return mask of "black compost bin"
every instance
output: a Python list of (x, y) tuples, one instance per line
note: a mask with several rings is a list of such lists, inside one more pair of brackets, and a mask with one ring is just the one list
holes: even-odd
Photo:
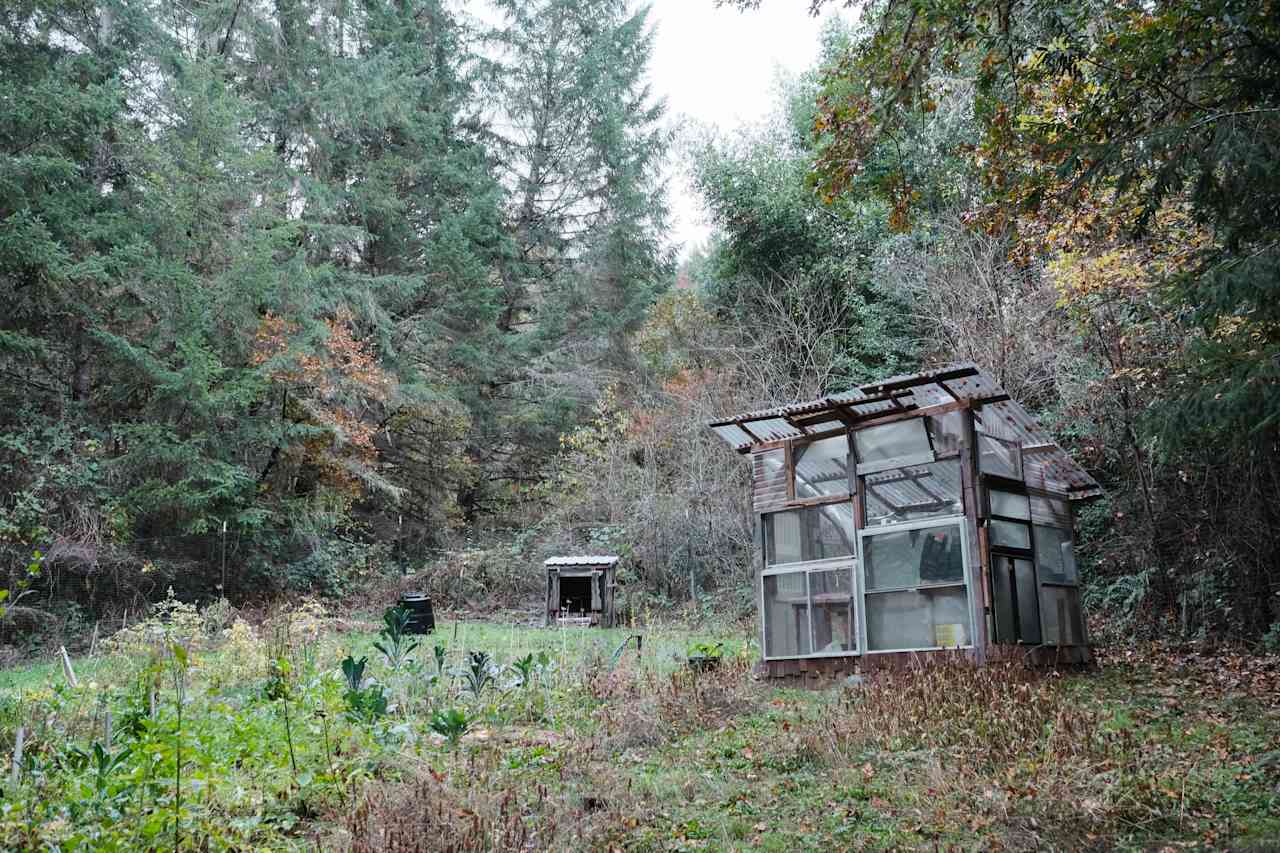
[(405, 593), (400, 596), (399, 605), (408, 610), (410, 617), (407, 627), (408, 633), (415, 634), (428, 634), (434, 631), (435, 624), (431, 598), (424, 593)]

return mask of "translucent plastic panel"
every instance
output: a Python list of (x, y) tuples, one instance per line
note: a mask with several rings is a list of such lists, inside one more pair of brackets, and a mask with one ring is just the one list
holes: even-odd
[(814, 638), (814, 652), (821, 654), (855, 650), (857, 642), (851, 568), (831, 571), (813, 572), (809, 573), (809, 586)]
[(762, 472), (765, 476), (771, 477), (781, 472), (785, 466), (785, 453), (781, 448), (764, 451), (759, 451), (755, 453), (755, 458), (759, 460), (760, 465)]
[(795, 472), (795, 497), (802, 498), (842, 495), (848, 495), (848, 467), (849, 449), (847, 436), (841, 434), (806, 444), (795, 443), (792, 449)]
[(767, 514), (763, 516), (767, 564), (772, 565), (849, 556), (854, 553), (853, 508), (849, 501)]
[(993, 520), (989, 522), (989, 535), (992, 546), (1002, 546), (1021, 549), (1030, 549), (1031, 545), (1030, 526), (1022, 523)]
[(913, 456), (928, 453), (931, 449), (923, 418), (912, 419), (859, 430), (854, 433), (858, 462), (862, 464), (870, 464), (897, 458)]
[(923, 584), (953, 582), (964, 583), (963, 544), (960, 525), (953, 524), (930, 528), (871, 535), (864, 540), (864, 553), (866, 564), (866, 582), (868, 590), (913, 587)]
[(841, 429), (845, 427), (844, 421), (836, 420), (820, 422), (819, 423), (806, 425), (805, 430), (810, 434), (814, 434), (830, 430)]
[(897, 468), (862, 476), (865, 497), (866, 526), (900, 523), (933, 517), (962, 514), (963, 510), (959, 460), (954, 459), (926, 464)]
[(1063, 645), (1080, 645), (1083, 641), (1083, 630), (1077, 589), (1072, 587), (1041, 586), (1040, 600), (1043, 617), (1044, 629), (1043, 643), (1056, 646), (1060, 640)]
[(735, 425), (725, 425), (712, 428), (714, 432), (730, 445), (736, 447), (741, 445), (754, 443), (751, 436)]
[(805, 572), (795, 572), (778, 575), (771, 575), (763, 577), (763, 626), (766, 657), (790, 657), (810, 654), (811, 648), (808, 601)]
[(1028, 497), (997, 490), (989, 490), (990, 511), (992, 515), (1011, 517), (1026, 520), (1030, 520), (1030, 505)]
[(997, 475), (1017, 480), (1023, 479), (1021, 452), (1020, 446), (1011, 442), (1006, 442), (987, 435), (978, 435), (981, 473)]
[(783, 418), (769, 418), (745, 422), (746, 429), (763, 441), (769, 441), (796, 437), (801, 433)]
[(1057, 528), (1036, 525), (1034, 529), (1035, 539), (1035, 551), (1041, 582), (1073, 584), (1078, 581), (1078, 573), (1073, 551), (1072, 537), (1069, 531)]
[(866, 612), (869, 650), (882, 651), (961, 646), (971, 643), (968, 599), (964, 587), (946, 587), (927, 590), (871, 594), (866, 597)]

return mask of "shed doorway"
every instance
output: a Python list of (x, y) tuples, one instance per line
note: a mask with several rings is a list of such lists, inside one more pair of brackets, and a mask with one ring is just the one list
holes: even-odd
[(568, 576), (561, 574), (559, 581), (559, 611), (575, 615), (582, 615), (590, 613), (593, 609), (592, 604), (592, 575)]

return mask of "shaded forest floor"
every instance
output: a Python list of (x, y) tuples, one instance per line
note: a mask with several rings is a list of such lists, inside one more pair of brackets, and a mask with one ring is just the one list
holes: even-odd
[[(1057, 674), (952, 665), (870, 679), (862, 686), (823, 682), (783, 685), (750, 678), (754, 650), (741, 629), (699, 630), (656, 622), (631, 630), (548, 629), (440, 620), (440, 629), (398, 665), (375, 648), (374, 622), (338, 622), (306, 608), (257, 627), (235, 622), (210, 643), (190, 637), (181, 729), (183, 800), (173, 799), (178, 727), (173, 656), (138, 647), (76, 663), (79, 687), (69, 687), (59, 665), (0, 672), (0, 750), (9, 757), (23, 727), (26, 753), (17, 786), (6, 775), (0, 807), (0, 836), (28, 848), (142, 849), (174, 846), (174, 812), (182, 848), (413, 850), (617, 849), (634, 850), (873, 848), (1047, 849), (1267, 848), (1280, 843), (1280, 659), (1197, 655), (1156, 647), (1106, 656), (1097, 670)], [(692, 643), (726, 643), (720, 666), (697, 674), (682, 662)], [(382, 695), (385, 709), (353, 698), (339, 661), (369, 657), (358, 691)], [(643, 650), (618, 649), (633, 632), (644, 635)], [(471, 652), (490, 656), (481, 668)]]

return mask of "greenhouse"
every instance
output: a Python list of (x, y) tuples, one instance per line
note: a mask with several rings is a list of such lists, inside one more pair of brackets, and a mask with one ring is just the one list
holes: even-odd
[(1088, 652), (1072, 533), (1073, 504), (1101, 495), (1101, 488), (991, 377), (971, 363), (895, 378), (812, 401), (736, 415), (709, 424), (719, 436), (752, 461), (761, 646), (769, 674), (784, 675), (810, 670), (845, 670), (905, 662), (931, 654), (960, 652), (977, 662), (1019, 656), (1038, 663), (1087, 661)]

